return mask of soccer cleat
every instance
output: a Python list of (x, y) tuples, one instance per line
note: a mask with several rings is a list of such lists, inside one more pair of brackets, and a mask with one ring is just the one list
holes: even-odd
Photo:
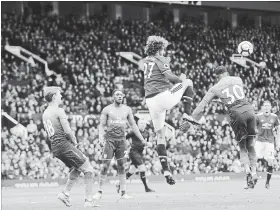
[(93, 200), (89, 201), (91, 200), (85, 200), (84, 207), (98, 207), (101, 205), (97, 205)]
[(57, 198), (61, 201), (68, 207), (72, 206), (71, 205), (69, 198), (70, 197), (63, 192), (62, 192), (58, 194)]
[(126, 194), (121, 195), (120, 199), (132, 199), (134, 197), (127, 195), (129, 194), (124, 193)]
[(252, 188), (251, 189), (253, 188), (253, 184), (252, 177), (251, 173), (247, 173), (246, 178), (248, 188)]
[(175, 180), (173, 179), (171, 175), (167, 175), (166, 177), (165, 175), (166, 181), (169, 185), (174, 185), (175, 184)]
[(117, 193), (121, 192), (120, 191), (120, 182), (118, 180), (116, 184)]
[(102, 193), (103, 192), (99, 191), (93, 196), (93, 199), (98, 200), (102, 198)]
[(249, 189), (249, 187), (247, 183), (245, 183), (244, 188), (245, 189)]
[(191, 116), (186, 114), (187, 113), (184, 113), (182, 118), (183, 118), (184, 121), (187, 121), (191, 123), (192, 124), (196, 125), (200, 125), (201, 123), (196, 120)]
[(148, 192), (155, 192), (155, 191), (149, 188), (146, 188), (145, 191)]
[(266, 183), (265, 186), (266, 189), (270, 189), (270, 184), (268, 183)]

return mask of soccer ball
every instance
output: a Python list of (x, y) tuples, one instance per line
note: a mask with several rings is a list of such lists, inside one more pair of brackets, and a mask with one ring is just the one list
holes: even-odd
[(253, 53), (253, 45), (248, 41), (245, 41), (241, 42), (238, 46), (238, 53), (241, 55), (246, 57)]

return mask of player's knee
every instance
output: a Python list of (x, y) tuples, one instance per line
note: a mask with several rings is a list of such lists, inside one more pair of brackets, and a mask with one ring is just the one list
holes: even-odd
[(161, 130), (157, 131), (157, 144), (165, 144), (165, 130), (163, 127)]
[(139, 171), (141, 172), (145, 172), (146, 170), (146, 168), (144, 164), (143, 164), (139, 166), (138, 167)]
[(118, 170), (119, 174), (124, 174), (125, 172), (125, 165), (121, 163), (122, 164), (118, 164)]
[(273, 166), (273, 159), (267, 159), (268, 166), (271, 166), (269, 167)]
[(82, 172), (76, 169), (75, 169), (71, 170), (71, 172), (69, 174), (68, 178), (71, 180), (76, 180), (80, 175), (81, 173)]
[(185, 79), (184, 81), (183, 79), (183, 85), (188, 87), (189, 86), (193, 87), (193, 81), (189, 79)]
[(131, 165), (129, 169), (129, 173), (134, 174), (136, 171), (136, 167), (133, 165)]
[(89, 173), (93, 174), (94, 172), (93, 168), (90, 162), (87, 160), (84, 164), (80, 169), (83, 173)]

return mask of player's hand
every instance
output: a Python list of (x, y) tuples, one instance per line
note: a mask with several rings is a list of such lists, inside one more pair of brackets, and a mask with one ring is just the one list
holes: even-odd
[(154, 145), (150, 142), (146, 142), (146, 145), (144, 146), (148, 147), (152, 147)]
[(184, 80), (186, 79), (186, 75), (182, 73), (179, 78), (183, 81)]

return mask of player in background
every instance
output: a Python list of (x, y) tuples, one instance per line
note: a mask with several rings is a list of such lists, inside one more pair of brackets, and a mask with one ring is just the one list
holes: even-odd
[[(256, 140), (256, 150), (257, 158), (260, 159), (265, 159), (267, 162), (267, 177), (265, 187), (268, 189), (270, 186), (270, 181), (273, 171), (274, 152), (275, 148), (274, 145), (274, 142), (278, 150), (279, 149), (280, 143), (280, 131), (279, 120), (276, 114), (271, 113), (271, 111), (272, 107), (270, 102), (268, 101), (264, 101), (263, 106), (263, 112), (258, 114), (256, 120), (257, 128), (258, 132)], [(277, 133), (276, 135), (274, 135), (273, 130), (275, 129)]]
[(215, 69), (215, 72), (219, 79), (218, 83), (211, 87), (193, 112), (193, 116), (197, 121), (201, 118), (204, 111), (205, 106), (211, 102), (214, 97), (218, 97), (227, 108), (229, 112), (229, 115), (231, 120), (230, 124), (235, 133), (236, 139), (238, 141), (240, 149), (240, 158), (241, 162), (244, 166), (246, 173), (247, 183), (250, 188), (254, 188), (258, 178), (257, 176), (256, 169), (257, 161), (254, 140), (256, 133), (255, 131), (256, 119), (253, 106), (246, 100), (243, 88), (243, 83), (240, 77), (230, 76), (228, 72), (225, 67), (220, 66)]
[(123, 91), (118, 89), (113, 91), (113, 96), (114, 102), (103, 109), (101, 115), (100, 119), (99, 134), (99, 139), (100, 143), (104, 145), (104, 149), (102, 157), (102, 168), (99, 177), (99, 188), (97, 193), (95, 194), (94, 199), (99, 199), (102, 197), (103, 187), (111, 161), (115, 156), (117, 163), (119, 178), (121, 195), (121, 199), (131, 199), (132, 197), (126, 194), (126, 183), (125, 166), (127, 155), (126, 157), (127, 149), (125, 131), (128, 122), (136, 136), (137, 136), (143, 145), (145, 141), (138, 128), (135, 122), (131, 108), (123, 104), (122, 104), (124, 96)]
[(58, 194), (58, 199), (62, 201), (66, 206), (70, 207), (71, 205), (69, 198), (71, 190), (82, 172), (84, 173), (85, 193), (85, 200), (84, 207), (97, 207), (93, 200), (93, 175), (94, 177), (93, 169), (89, 161), (86, 157), (80, 150), (76, 148), (77, 142), (76, 138), (70, 127), (67, 116), (65, 112), (62, 108), (59, 108), (59, 105), (62, 104), (61, 95), (61, 88), (53, 86), (44, 88), (44, 93), (45, 99), (48, 103), (48, 107), (44, 112), (42, 117), (44, 126), (50, 140), (51, 144), (51, 150), (54, 156), (62, 161), (66, 166), (70, 168), (70, 171), (66, 185), (63, 191)]
[[(175, 182), (171, 175), (170, 169), (168, 164), (165, 137), (165, 129), (164, 127), (166, 115), (166, 111), (171, 109), (183, 99), (184, 104), (184, 111), (183, 120), (196, 124), (200, 124), (190, 116), (191, 112), (191, 105), (194, 92), (193, 91), (193, 84), (191, 80), (186, 78), (186, 74), (181, 74), (180, 78), (171, 72), (170, 65), (170, 57), (164, 57), (165, 52), (168, 45), (168, 41), (160, 36), (149, 36), (146, 44), (145, 51), (146, 57), (139, 62), (139, 68), (144, 71), (144, 85), (146, 104), (148, 108), (157, 137), (157, 151), (164, 173), (167, 183), (171, 185), (175, 184)], [(189, 123), (184, 122), (183, 124), (189, 125)]]
[[(140, 173), (140, 178), (143, 183), (146, 192), (155, 192), (155, 191), (149, 188), (146, 181), (146, 173), (145, 175), (146, 168), (144, 162), (143, 151), (145, 146), (139, 138), (132, 132), (131, 132), (126, 135), (126, 139), (131, 139), (131, 148), (129, 154), (129, 158), (131, 159), (132, 163), (130, 166), (129, 170), (126, 174), (126, 179), (129, 179), (136, 171), (136, 169), (138, 169)], [(137, 123), (140, 131), (144, 139), (145, 139), (148, 145), (149, 143), (151, 147), (151, 143), (149, 141), (149, 133), (147, 129), (146, 131), (146, 121), (142, 119), (139, 119)], [(120, 190), (120, 186), (119, 181), (116, 185), (117, 189), (118, 194)]]

